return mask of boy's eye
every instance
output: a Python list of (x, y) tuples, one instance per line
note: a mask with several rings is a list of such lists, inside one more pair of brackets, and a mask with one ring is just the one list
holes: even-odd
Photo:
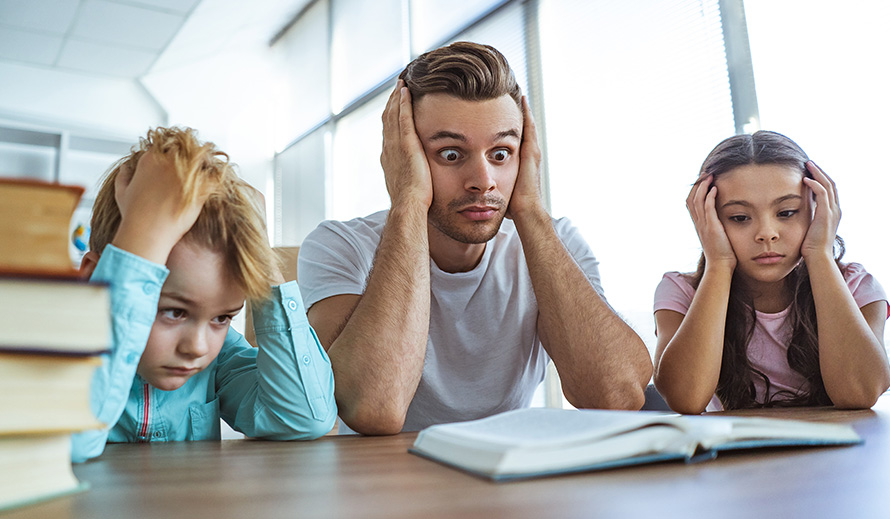
[(230, 315), (221, 315), (214, 318), (213, 321), (214, 324), (227, 325), (230, 323), (234, 316)]
[(457, 150), (451, 149), (447, 149), (439, 152), (439, 156), (448, 162), (454, 162), (460, 159), (460, 154)]
[(504, 149), (495, 150), (491, 155), (491, 158), (495, 161), (500, 162), (504, 162), (509, 158), (510, 154), (509, 150)]
[(177, 320), (183, 318), (186, 314), (184, 310), (176, 308), (168, 308), (164, 309), (159, 309), (158, 316), (173, 320)]

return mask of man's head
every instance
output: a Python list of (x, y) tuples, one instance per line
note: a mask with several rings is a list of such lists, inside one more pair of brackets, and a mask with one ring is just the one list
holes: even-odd
[(162, 389), (177, 389), (193, 374), (207, 366), (218, 355), (233, 315), (242, 307), (245, 298), (258, 299), (268, 295), (275, 258), (267, 239), (263, 212), (257, 192), (237, 176), (228, 160), (228, 156), (210, 143), (201, 143), (192, 129), (156, 128), (132, 148), (131, 153), (113, 165), (103, 182), (94, 204), (91, 224), (90, 251), (84, 261), (87, 272), (91, 271), (105, 247), (114, 237), (121, 223), (121, 213), (115, 195), (115, 182), (119, 175), (132, 175), (139, 161), (149, 150), (171, 157), (181, 181), (184, 198), (201, 189), (211, 177), (216, 186), (207, 199), (195, 223), (170, 253), (167, 263), (170, 273), (161, 291), (158, 312), (144, 355), (137, 372), (151, 384)]
[(485, 243), (496, 234), (505, 215), (518, 172), (523, 123), (521, 107), (521, 91), (504, 56), (492, 47), (468, 42), (459, 42), (424, 54), (407, 66), (401, 76), (412, 96), (415, 128), (425, 151), (432, 175), (433, 199), (429, 213), (429, 221), (432, 227), (446, 237), (461, 243)]

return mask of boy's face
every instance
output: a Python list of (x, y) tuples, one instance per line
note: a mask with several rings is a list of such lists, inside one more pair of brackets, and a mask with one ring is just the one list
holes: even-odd
[(243, 307), (245, 295), (225, 267), (223, 254), (186, 241), (180, 241), (171, 251), (167, 263), (170, 273), (162, 289), (158, 305), (158, 312), (145, 349), (136, 372), (152, 386), (166, 391), (178, 389), (193, 375), (206, 368), (219, 354), (232, 319)]
[(445, 236), (462, 243), (485, 243), (496, 234), (505, 215), (518, 173), (523, 122), (521, 113), (514, 100), (508, 95), (485, 101), (468, 101), (445, 94), (427, 94), (414, 103), (415, 128), (424, 148), (430, 168), (433, 188), (433, 199), (429, 214), (429, 223)]

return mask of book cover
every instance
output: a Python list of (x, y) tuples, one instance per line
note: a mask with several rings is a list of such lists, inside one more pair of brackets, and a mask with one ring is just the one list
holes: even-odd
[(0, 512), (29, 505), (49, 499), (85, 490), (88, 486), (77, 479), (73, 472), (71, 464), (71, 439), (70, 432), (24, 435), (0, 436)]
[(0, 351), (0, 417), (0, 435), (19, 434), (35, 432), (69, 431), (102, 427), (95, 417), (90, 406), (90, 387), (95, 370), (102, 364), (98, 356), (80, 356), (41, 354), (20, 354)]
[(3, 245), (0, 249), (0, 270), (13, 274), (71, 275), (74, 271), (68, 247), (70, 222), (84, 191), (83, 187), (33, 180), (0, 178), (0, 234), (3, 238)]
[(111, 339), (111, 312), (110, 291), (107, 284), (87, 282), (86, 280), (37, 277), (7, 277), (0, 275), (0, 350), (31, 351), (47, 351), (53, 353), (94, 354), (108, 350)]

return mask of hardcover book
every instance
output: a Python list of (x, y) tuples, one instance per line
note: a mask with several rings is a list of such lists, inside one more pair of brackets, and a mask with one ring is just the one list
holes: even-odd
[(0, 246), (0, 270), (8, 274), (70, 275), (75, 272), (68, 248), (70, 224), (73, 214), (84, 191), (83, 187), (31, 180), (0, 178), (0, 236), (4, 242)]

